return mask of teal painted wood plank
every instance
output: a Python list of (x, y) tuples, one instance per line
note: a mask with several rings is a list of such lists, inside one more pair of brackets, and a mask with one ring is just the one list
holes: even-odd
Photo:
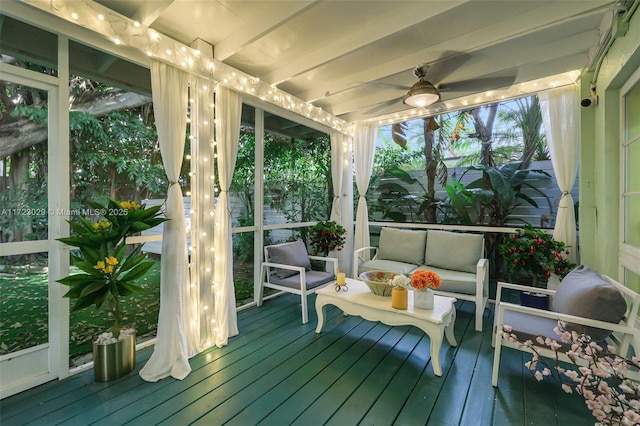
[[(437, 424), (459, 424), (461, 419), (467, 398), (473, 397), (469, 394), (469, 389), (477, 361), (482, 339), (482, 334), (475, 331), (473, 321), (469, 321), (455, 355), (455, 360), (448, 371), (446, 380), (442, 387), (435, 405), (430, 417), (430, 423)], [(437, 402), (447, 400), (447, 404)]]
[[(554, 396), (554, 383), (547, 381), (539, 382), (525, 369), (525, 373), (523, 378), (524, 396), (524, 405), (525, 409), (524, 422), (528, 425), (550, 426), (558, 424), (556, 414), (557, 407)], [(525, 355), (525, 360), (531, 360), (530, 356)]]
[[(283, 315), (272, 321), (265, 321), (264, 326), (265, 333), (258, 336), (252, 335), (246, 335), (242, 338), (249, 341), (237, 348), (233, 344), (220, 348), (215, 348), (199, 355), (207, 362), (201, 367), (191, 372), (183, 381), (169, 381), (164, 389), (146, 395), (142, 398), (133, 401), (119, 410), (95, 423), (104, 425), (122, 424), (131, 421), (152, 411), (156, 413), (158, 405), (164, 404), (170, 407), (172, 398), (176, 395), (189, 399), (194, 395), (193, 387), (204, 388), (203, 394), (227, 380), (233, 378), (234, 371), (230, 367), (248, 358), (255, 359), (260, 358), (260, 350), (266, 346), (272, 341), (290, 333), (286, 324), (291, 324), (296, 314), (294, 306), (287, 314)], [(174, 407), (168, 410), (167, 417), (185, 405)], [(223, 356), (217, 357), (218, 352), (224, 352)]]
[(73, 416), (74, 411), (86, 409), (91, 406), (92, 401), (100, 401), (103, 394), (106, 398), (119, 392), (127, 392), (144, 383), (137, 374), (144, 364), (137, 363), (135, 370), (127, 376), (108, 383), (103, 383), (91, 382), (73, 392), (61, 394), (50, 402), (21, 413), (7, 420), (19, 424), (54, 424)]
[[(197, 420), (247, 388), (262, 383), (269, 383), (269, 374), (280, 367), (287, 368), (288, 364), (295, 363), (293, 359), (302, 349), (317, 342), (317, 337), (315, 333), (315, 324), (311, 324), (306, 332), (290, 332), (281, 339), (282, 343), (273, 342), (274, 348), (273, 352), (267, 353), (263, 350), (259, 362), (249, 362), (246, 366), (244, 371), (237, 375), (231, 380), (225, 383), (209, 394), (207, 398), (201, 398), (167, 418), (161, 424), (186, 424)], [(314, 352), (322, 350), (322, 342), (313, 349)], [(225, 417), (231, 417), (228, 412), (223, 412)], [(241, 411), (236, 408), (232, 414)]]
[[(474, 306), (467, 302), (458, 302), (455, 332), (460, 348), (443, 347), (443, 378), (433, 376), (428, 336), (410, 326), (403, 336), (393, 336), (399, 329), (343, 315), (337, 308), (329, 308), (327, 324), (322, 334), (315, 335), (315, 309), (310, 310), (310, 325), (302, 326), (300, 319), (300, 298), (287, 295), (269, 301), (260, 308), (251, 308), (238, 314), (239, 336), (231, 338), (227, 347), (208, 349), (191, 359), (192, 373), (183, 381), (167, 378), (155, 383), (143, 382), (136, 373), (110, 383), (94, 383), (92, 372), (84, 372), (62, 381), (54, 381), (0, 401), (0, 425), (99, 424), (110, 425), (156, 423), (217, 425), (225, 422), (230, 425), (264, 425), (311, 424), (413, 425), (424, 424), (441, 426), (449, 424), (466, 425), (522, 425), (526, 424), (591, 425), (594, 421), (579, 395), (567, 395), (554, 383), (540, 384), (525, 370), (523, 364), (529, 357), (518, 351), (504, 349), (499, 388), (495, 391), (490, 384), (493, 350), (491, 342), (492, 309), (485, 312), (486, 327), (481, 334), (473, 330)], [(137, 354), (140, 369), (153, 350), (149, 348)], [(286, 362), (272, 362), (279, 354)], [(259, 374), (247, 374), (253, 366)], [(464, 407), (460, 417), (458, 404)], [(478, 357), (472, 365), (474, 351)]]
[[(284, 362), (288, 362), (293, 355), (315, 339), (315, 324), (308, 323), (272, 342), (255, 356), (250, 356), (228, 368), (230, 375), (228, 380), (218, 386), (211, 386), (216, 382), (214, 377), (206, 382), (195, 386), (188, 391), (164, 404), (157, 406), (152, 412), (145, 415), (145, 420), (160, 424), (174, 425), (179, 424), (189, 424), (220, 404), (246, 387), (250, 386), (266, 374)], [(178, 400), (185, 408), (175, 412), (175, 405)], [(199, 396), (194, 402), (193, 396)], [(185, 402), (185, 397), (191, 400)], [(164, 415), (170, 411), (170, 415)]]
[[(93, 374), (91, 370), (89, 372), (81, 373), (61, 381), (55, 380), (44, 384), (25, 392), (6, 398), (0, 402), (0, 423), (6, 422), (13, 417), (15, 422), (20, 423), (28, 420), (20, 420), (20, 413), (27, 413), (28, 418), (32, 418), (34, 414), (32, 411), (36, 409), (38, 413), (46, 413), (68, 405), (68, 399), (65, 394), (77, 394), (79, 398), (83, 394), (91, 394), (93, 390), (86, 391), (86, 388), (91, 388), (94, 383)], [(137, 364), (145, 363), (151, 353), (151, 348), (146, 348), (136, 353), (136, 360)]]
[[(266, 415), (265, 411), (254, 413), (257, 417), (247, 421), (248, 411), (243, 411), (245, 407), (260, 398), (286, 380), (295, 375), (298, 382), (304, 383), (317, 374), (329, 364), (331, 360), (336, 358), (354, 342), (344, 338), (344, 334), (359, 333), (364, 334), (368, 327), (360, 327), (360, 331), (356, 331), (362, 320), (355, 318), (350, 318), (338, 327), (339, 331), (335, 333), (323, 333), (307, 346), (292, 356), (262, 377), (240, 391), (200, 418), (195, 424), (209, 425), (213, 422), (225, 423), (236, 416), (242, 410), (245, 414), (245, 420), (240, 420), (242, 424), (254, 424)], [(296, 391), (289, 380), (286, 392), (290, 394)], [(267, 403), (279, 405), (278, 398)], [(237, 425), (238, 419), (234, 419)]]
[[(394, 424), (412, 426), (416, 424), (427, 424), (430, 415), (435, 405), (442, 387), (446, 381), (457, 351), (457, 347), (451, 347), (444, 343), (443, 344), (440, 357), (443, 374), (442, 378), (434, 375), (431, 364), (431, 360), (418, 380), (406, 402), (399, 414)], [(458, 345), (462, 344), (461, 340), (472, 316), (468, 309), (465, 309), (464, 303), (456, 302), (457, 316), (454, 331)]]
[[(552, 388), (553, 398), (556, 406), (558, 425), (564, 425), (589, 426), (594, 424), (596, 420), (588, 409), (582, 397), (576, 393), (568, 394), (564, 392), (559, 384), (556, 383)], [(562, 362), (561, 367), (577, 369), (571, 364)]]
[[(137, 402), (144, 397), (160, 391), (175, 380), (171, 378), (167, 378), (159, 382), (146, 386), (142, 389), (136, 392), (134, 398), (124, 393), (117, 394), (107, 403), (99, 404), (94, 406), (89, 410), (75, 416), (68, 420), (68, 424), (87, 424), (87, 422), (98, 421), (120, 410), (124, 407), (131, 405), (134, 409), (134, 415), (139, 415), (142, 408)], [(207, 364), (233, 351), (232, 347), (235, 348), (239, 347), (244, 343), (250, 343), (252, 339), (238, 336), (230, 339), (230, 344), (222, 348), (216, 348), (208, 351), (195, 357), (190, 360), (190, 365), (192, 369), (192, 373)], [(277, 330), (278, 319), (286, 322), (291, 319), (287, 316), (294, 314), (285, 310), (278, 310), (270, 314), (261, 317), (269, 322), (269, 327), (265, 327), (266, 330)], [(268, 321), (276, 319), (276, 322)]]
[(468, 397), (465, 404), (461, 420), (460, 425), (487, 425), (491, 424), (493, 412), (493, 401), (495, 397), (495, 389), (491, 384), (492, 367), (494, 350), (491, 344), (492, 340), (492, 333), (490, 332), (493, 322), (493, 314), (485, 318), (485, 330), (481, 336), (481, 342), (478, 357), (472, 377), (470, 378), (470, 382)]
[[(1, 420), (5, 421), (23, 412), (28, 414), (23, 418), (16, 417), (13, 421), (19, 423), (28, 421), (36, 416), (50, 413), (68, 406), (68, 394), (73, 394), (75, 399), (82, 399), (82, 395), (90, 396), (96, 394), (96, 386), (108, 386), (104, 384), (95, 384), (92, 374), (81, 374), (65, 380), (61, 382), (53, 381), (23, 393), (13, 396), (2, 401)], [(239, 320), (239, 327), (242, 331), (256, 329), (265, 325), (258, 322), (265, 318), (272, 318), (282, 314), (281, 309), (295, 309), (292, 305), (296, 300), (278, 300), (287, 298), (281, 297), (268, 302), (273, 306), (268, 310), (254, 309), (258, 312), (251, 316), (251, 321), (243, 321), (242, 315)], [(138, 352), (136, 356), (138, 364), (145, 364), (154, 349), (150, 347)], [(57, 389), (53, 393), (51, 389)], [(134, 371), (133, 375), (138, 375)]]
[(498, 386), (495, 392), (493, 425), (499, 425), (510, 426), (514, 424), (523, 424), (525, 415), (524, 410), (524, 387), (523, 383), (524, 377), (524, 362), (523, 352), (508, 348), (502, 348)]
[(365, 322), (373, 327), (346, 350), (334, 361), (296, 392), (290, 395), (288, 399), (257, 424), (279, 426), (291, 423), (309, 406), (319, 399), (338, 380), (346, 374), (353, 365), (359, 359), (388, 332), (388, 327), (378, 323)]
[(241, 426), (249, 424), (257, 424), (289, 399), (296, 395), (306, 393), (303, 387), (320, 374), (326, 374), (326, 370), (329, 369), (334, 372), (340, 365), (340, 357), (364, 335), (376, 325), (356, 317), (349, 317), (345, 324), (350, 323), (356, 325), (340, 337), (341, 330), (337, 328), (326, 334), (333, 335), (337, 339), (335, 343), (313, 358), (309, 360), (305, 366), (287, 377), (272, 388), (258, 396), (254, 401), (246, 405), (242, 411), (228, 422), (229, 426)]
[[(421, 337), (415, 333), (410, 333), (408, 329), (407, 332), (402, 338), (382, 360), (355, 391), (345, 401), (329, 420), (326, 425), (342, 426), (346, 424), (358, 424), (375, 404), (384, 405), (387, 409), (391, 408), (380, 398), (386, 386), (394, 377), (418, 343)], [(413, 330), (415, 327), (406, 327)]]
[(430, 360), (429, 346), (430, 344), (429, 338), (416, 328), (409, 331), (414, 332), (422, 335), (420, 340), (408, 357), (383, 391), (378, 400), (367, 413), (360, 423), (363, 425), (392, 425), (405, 403)]
[(346, 373), (331, 386), (291, 424), (297, 425), (324, 424), (333, 414), (367, 377), (399, 340), (403, 337), (406, 332), (406, 327), (393, 327), (359, 359), (354, 364)]

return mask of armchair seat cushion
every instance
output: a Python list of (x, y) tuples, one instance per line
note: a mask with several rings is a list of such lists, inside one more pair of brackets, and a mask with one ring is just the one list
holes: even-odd
[[(305, 272), (306, 284), (308, 290), (325, 284), (335, 279), (335, 274), (328, 272), (310, 270)], [(300, 273), (295, 273), (294, 275), (284, 278), (272, 277), (270, 281), (272, 284), (284, 286), (297, 289), (300, 289)]]
[(390, 260), (378, 259), (368, 260), (361, 263), (357, 272), (360, 273), (375, 270), (380, 270), (392, 272), (400, 274), (408, 275), (419, 265), (403, 262)]
[[(529, 339), (535, 343), (538, 336), (551, 339), (557, 341), (561, 346), (560, 351), (566, 351), (572, 346), (568, 343), (564, 343), (560, 340), (560, 336), (554, 332), (554, 328), (558, 325), (557, 319), (546, 318), (515, 311), (505, 310), (504, 317), (504, 324), (512, 327), (512, 331), (517, 337), (520, 342), (524, 342)], [(494, 327), (497, 326), (497, 316), (494, 320)]]
[(476, 274), (472, 273), (451, 270), (428, 266), (420, 266), (414, 270), (430, 270), (438, 274), (441, 279), (441, 285), (436, 291), (442, 291), (466, 294), (475, 295), (476, 291)]

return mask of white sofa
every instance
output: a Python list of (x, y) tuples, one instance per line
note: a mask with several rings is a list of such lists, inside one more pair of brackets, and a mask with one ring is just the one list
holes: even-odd
[(421, 269), (434, 271), (441, 277), (442, 283), (436, 294), (453, 297), (474, 302), (476, 307), (475, 330), (482, 331), (483, 314), (488, 300), (488, 274), (489, 268), (488, 259), (484, 258), (484, 234), (461, 233), (435, 230), (413, 230), (382, 227), (378, 247), (365, 247), (354, 251), (353, 277), (357, 279), (360, 273), (372, 270), (381, 270), (410, 275), (413, 271)]

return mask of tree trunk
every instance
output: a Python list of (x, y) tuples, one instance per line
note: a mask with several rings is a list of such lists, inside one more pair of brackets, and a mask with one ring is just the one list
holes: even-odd
[[(27, 118), (19, 117), (13, 117), (6, 112), (0, 121), (0, 158), (5, 158), (35, 145), (46, 142), (48, 134), (47, 128), (40, 125)], [(95, 116), (103, 116), (112, 112), (128, 108), (135, 108), (152, 102), (151, 98), (138, 94), (117, 89), (101, 93), (92, 93), (76, 99), (72, 99), (71, 110), (89, 113)]]
[(435, 182), (438, 162), (434, 154), (435, 138), (434, 131), (432, 128), (431, 121), (434, 118), (424, 119), (424, 126), (425, 148), (424, 153), (426, 161), (427, 191), (427, 196), (428, 206), (425, 211), (426, 223), (436, 223), (436, 207), (434, 203), (435, 201)]
[(493, 157), (492, 144), (492, 139), (494, 122), (497, 114), (498, 104), (494, 104), (487, 107), (489, 112), (486, 124), (480, 116), (481, 108), (477, 108), (470, 111), (471, 116), (474, 118), (474, 124), (476, 132), (472, 136), (481, 140), (481, 164), (491, 167), (495, 167), (495, 162)]

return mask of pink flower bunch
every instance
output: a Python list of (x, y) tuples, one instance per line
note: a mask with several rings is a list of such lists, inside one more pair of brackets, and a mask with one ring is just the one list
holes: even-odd
[[(561, 366), (558, 357), (558, 352), (563, 346), (557, 341), (549, 338), (537, 337), (535, 343), (531, 339), (521, 343), (508, 325), (503, 326), (503, 336), (521, 347), (525, 347), (532, 351), (533, 357), (525, 365), (539, 382), (547, 377), (558, 382), (566, 393), (576, 392), (583, 397), (586, 405), (600, 425), (640, 425), (640, 383), (630, 380), (627, 376), (630, 370), (637, 372), (640, 368), (640, 359), (635, 356), (629, 359), (617, 354), (613, 346), (602, 347), (592, 340), (590, 336), (567, 331), (564, 322), (560, 321), (554, 330), (559, 336), (562, 343), (571, 347), (565, 352), (577, 369), (566, 369)], [(539, 347), (545, 347), (555, 351), (553, 361), (543, 358), (540, 352)]]

